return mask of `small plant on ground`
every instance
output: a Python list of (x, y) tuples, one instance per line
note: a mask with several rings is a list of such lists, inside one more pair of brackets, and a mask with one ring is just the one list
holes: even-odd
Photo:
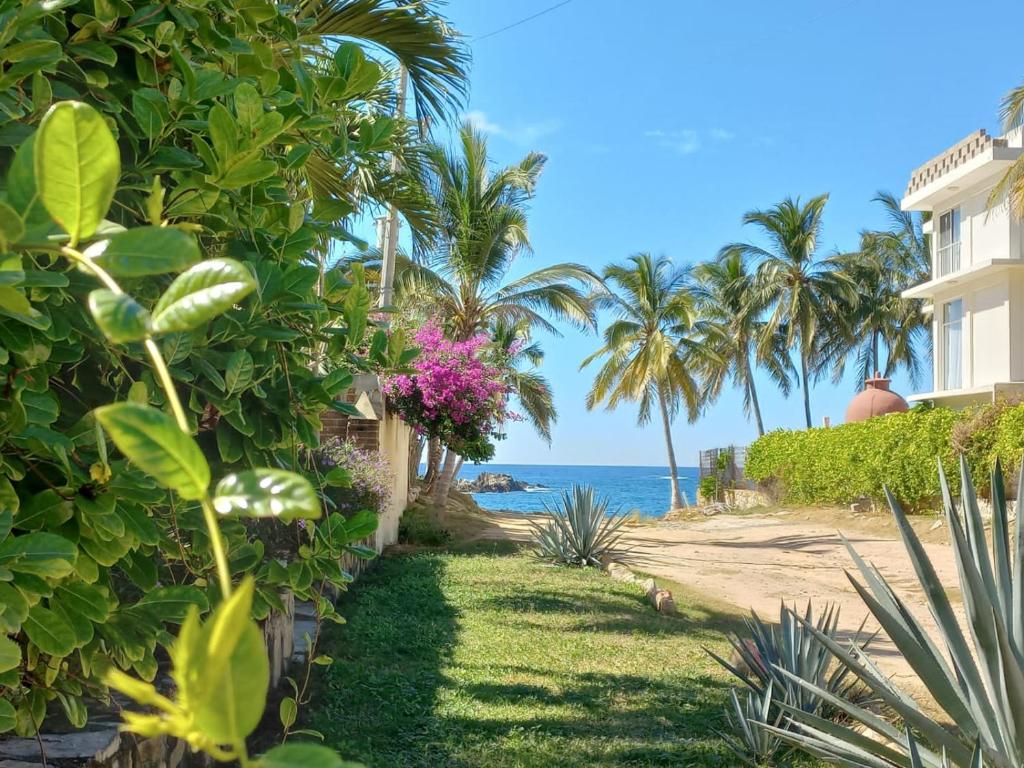
[(714, 502), (720, 500), (722, 488), (718, 477), (714, 475), (708, 475), (700, 479), (699, 486), (699, 491), (702, 500), (706, 502)]
[[(962, 503), (956, 503), (940, 465), (939, 481), (944, 501), (944, 511), (957, 564), (966, 622), (961, 621), (923, 546), (898, 502), (889, 494), (889, 504), (938, 628), (939, 637), (935, 640), (907, 608), (881, 573), (847, 545), (863, 579), (850, 580), (882, 627), (925, 685), (933, 700), (927, 709), (891, 683), (866, 656), (847, 650), (807, 621), (801, 621), (907, 725), (904, 731), (857, 704), (834, 698), (831, 703), (859, 725), (857, 730), (824, 722), (797, 709), (788, 711), (788, 728), (765, 727), (786, 741), (835, 764), (872, 767), (907, 766), (914, 768), (1019, 768), (1024, 762), (1024, 527), (1019, 515), (1012, 535), (1001, 468), (997, 461), (991, 476), (992, 496), (991, 549), (966, 460), (961, 458)], [(812, 695), (827, 695), (820, 685), (786, 673), (786, 677)], [(932, 714), (935, 705), (945, 713), (939, 718)], [(1024, 503), (1018, 491), (1017, 510)]]
[(600, 566), (602, 558), (618, 550), (617, 546), (621, 537), (620, 530), (628, 518), (618, 512), (610, 512), (608, 499), (596, 495), (592, 487), (574, 485), (570, 493), (563, 491), (554, 509), (547, 508), (549, 513), (544, 522), (534, 522), (534, 543), (540, 558), (576, 566)]
[[(748, 636), (732, 635), (730, 639), (734, 653), (730, 662), (709, 650), (710, 656), (744, 683), (747, 689), (744, 704), (738, 692), (733, 692), (729, 719), (734, 736), (727, 739), (738, 756), (752, 764), (760, 764), (778, 753), (782, 742), (773, 730), (755, 727), (754, 723), (773, 725), (776, 729), (788, 727), (787, 714), (794, 709), (824, 721), (845, 720), (845, 714), (831, 702), (836, 699), (857, 701), (860, 706), (870, 707), (872, 694), (846, 666), (839, 662), (819, 635), (839, 643), (839, 608), (831, 604), (816, 618), (810, 602), (801, 617), (782, 603), (779, 624), (766, 623), (754, 611), (745, 621)], [(862, 653), (873, 638), (858, 632), (851, 645), (855, 653)], [(812, 692), (797, 681), (807, 681), (820, 688), (824, 693)]]

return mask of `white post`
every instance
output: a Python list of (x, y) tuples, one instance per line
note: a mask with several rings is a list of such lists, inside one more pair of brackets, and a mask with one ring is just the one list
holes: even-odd
[[(400, 226), (396, 205), (391, 204), (383, 229), (383, 238), (380, 295), (379, 306), (383, 307), (391, 304), (392, 300), (396, 253)], [(401, 65), (395, 118), (400, 121), (405, 119), (406, 96), (408, 81), (408, 72), (404, 65)], [(396, 173), (399, 169), (399, 159), (397, 153), (393, 153), (391, 160), (391, 172)], [(378, 239), (381, 234), (381, 228), (378, 228)]]

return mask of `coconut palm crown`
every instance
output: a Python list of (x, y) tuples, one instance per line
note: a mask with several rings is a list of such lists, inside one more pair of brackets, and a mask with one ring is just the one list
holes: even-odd
[(670, 259), (641, 253), (631, 256), (625, 263), (607, 266), (603, 275), (609, 289), (599, 297), (599, 304), (616, 316), (604, 332), (604, 344), (581, 363), (581, 369), (600, 359), (604, 359), (585, 401), (589, 410), (603, 403), (610, 411), (624, 402), (638, 402), (638, 423), (643, 425), (649, 422), (656, 405), (660, 413), (666, 443), (672, 487), (672, 508), (683, 506), (671, 433), (671, 423), (682, 404), (692, 422), (698, 417), (701, 405), (700, 388), (690, 369), (690, 355), (701, 352), (690, 335), (694, 320), (694, 303), (687, 286), (687, 272), (674, 267)]

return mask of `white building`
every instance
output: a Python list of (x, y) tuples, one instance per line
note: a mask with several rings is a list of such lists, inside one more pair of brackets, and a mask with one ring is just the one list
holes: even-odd
[(905, 297), (925, 300), (924, 310), (932, 315), (934, 347), (932, 391), (912, 396), (912, 400), (932, 400), (937, 404), (956, 407), (1024, 392), (1024, 228), (1020, 219), (1011, 214), (1006, 199), (990, 206), (990, 194), (1010, 166), (1024, 151), (1020, 127), (997, 139), (979, 130), (913, 172), (901, 205), (904, 210), (928, 212), (933, 216), (924, 226), (932, 245), (932, 279), (903, 292)]

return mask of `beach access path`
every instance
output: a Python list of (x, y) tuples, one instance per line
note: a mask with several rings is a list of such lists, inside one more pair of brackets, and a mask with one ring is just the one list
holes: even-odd
[[(810, 599), (817, 610), (830, 602), (841, 607), (840, 628), (844, 633), (855, 634), (868, 612), (844, 573), (857, 570), (841, 539), (840, 531), (867, 562), (875, 564), (933, 637), (935, 627), (922, 592), (898, 534), (888, 515), (854, 514), (844, 510), (770, 510), (764, 513), (726, 514), (700, 519), (656, 522), (624, 528), (623, 543), (630, 549), (623, 561), (633, 569), (670, 580), (746, 611), (753, 608), (764, 620), (777, 621), (781, 599), (802, 610)], [(942, 581), (959, 608), (956, 566), (944, 527), (932, 528), (938, 518), (928, 517), (914, 521)], [(920, 682), (888, 638), (881, 636), (872, 644), (871, 655), (894, 682), (908, 690), (920, 691)], [(483, 535), (528, 541), (531, 529), (527, 516), (516, 513), (489, 513), (498, 528)], [(870, 631), (878, 627), (872, 619), (867, 626)]]

